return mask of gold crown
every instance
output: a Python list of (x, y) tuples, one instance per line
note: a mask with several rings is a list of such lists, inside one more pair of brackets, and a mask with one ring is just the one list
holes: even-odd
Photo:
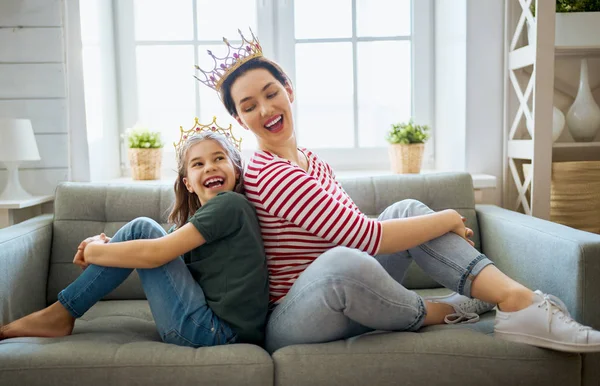
[(254, 58), (262, 56), (262, 47), (250, 28), (252, 40), (247, 40), (238, 28), (238, 32), (242, 40), (241, 45), (237, 47), (232, 46), (226, 38), (222, 38), (228, 49), (226, 57), (217, 57), (209, 50), (207, 51), (214, 61), (214, 68), (210, 71), (204, 71), (197, 65), (194, 67), (203, 74), (204, 80), (195, 76), (196, 79), (209, 87), (219, 91), (224, 80), (234, 71), (246, 62)]
[(212, 122), (206, 125), (200, 124), (198, 119), (196, 116), (194, 126), (188, 130), (184, 130), (182, 126), (180, 126), (180, 139), (178, 143), (173, 143), (177, 154), (179, 154), (181, 147), (185, 141), (205, 131), (218, 133), (222, 135), (227, 139), (241, 152), (241, 146), (242, 138), (237, 138), (233, 135), (232, 131), (232, 127), (231, 123), (227, 128), (220, 127), (216, 122), (217, 118), (214, 116)]

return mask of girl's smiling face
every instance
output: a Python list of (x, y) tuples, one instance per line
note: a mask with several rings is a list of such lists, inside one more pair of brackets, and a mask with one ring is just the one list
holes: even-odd
[(267, 69), (257, 68), (248, 71), (235, 80), (231, 87), (231, 95), (237, 111), (236, 120), (244, 127), (252, 131), (260, 142), (270, 147), (278, 146), (289, 140), (294, 134), (291, 104), (295, 98), (290, 85), (282, 85)]
[(202, 206), (209, 200), (221, 192), (228, 191), (233, 191), (237, 181), (240, 176), (233, 163), (223, 148), (214, 140), (203, 140), (188, 148), (186, 159), (186, 177), (183, 178), (183, 182), (190, 193), (195, 193), (198, 197)]

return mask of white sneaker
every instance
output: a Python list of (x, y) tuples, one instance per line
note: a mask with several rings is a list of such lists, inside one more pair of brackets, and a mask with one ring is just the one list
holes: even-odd
[(527, 344), (561, 351), (582, 353), (587, 352), (600, 352), (600, 332), (595, 330), (588, 326), (584, 326), (572, 319), (564, 303), (559, 299), (552, 295), (545, 294), (538, 290), (535, 293), (532, 305), (522, 310), (515, 312), (503, 312), (497, 309), (495, 320), (495, 336), (505, 340)]
[(470, 298), (455, 292), (451, 294), (443, 296), (427, 296), (422, 299), (435, 303), (442, 303), (450, 305), (454, 308), (455, 313), (447, 315), (444, 319), (444, 322), (448, 324), (469, 323), (475, 323), (481, 318), (478, 316), (492, 310), (495, 306), (492, 304), (484, 302), (478, 299)]

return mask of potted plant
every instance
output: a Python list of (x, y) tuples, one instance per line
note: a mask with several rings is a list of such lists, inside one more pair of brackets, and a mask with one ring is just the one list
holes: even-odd
[[(600, 33), (600, 0), (556, 0), (555, 10), (556, 14), (555, 29), (555, 46), (594, 46), (598, 44), (598, 36)], [(531, 45), (535, 39), (535, 30), (527, 20), (528, 40)], [(531, 10), (535, 18), (535, 1), (532, 1)]]
[(160, 178), (161, 168), (163, 141), (162, 143), (160, 132), (154, 132), (145, 127), (136, 126), (127, 130), (123, 136), (126, 141), (128, 148), (128, 157), (132, 172), (132, 178), (135, 180), (154, 180)]
[(404, 123), (392, 124), (390, 130), (386, 136), (386, 140), (390, 143), (389, 150), (390, 161), (393, 172), (398, 174), (407, 173), (420, 173), (424, 149), (424, 144), (430, 137), (429, 132), (430, 128), (425, 125), (416, 125), (411, 118), (408, 123)]

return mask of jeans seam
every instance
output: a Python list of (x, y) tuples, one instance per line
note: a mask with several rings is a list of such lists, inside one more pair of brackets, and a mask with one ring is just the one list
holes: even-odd
[[(184, 303), (179, 292), (174, 284), (174, 281), (168, 270), (165, 268), (166, 264), (162, 266), (161, 265), (162, 271), (165, 275), (166, 276), (169, 283), (173, 289), (178, 301), (180, 305), (183, 305)], [(213, 331), (197, 321), (192, 315), (189, 315), (187, 319), (191, 321), (196, 327), (201, 328), (209, 332), (213, 332)], [(213, 322), (211, 317), (211, 319), (211, 325)], [(211, 326), (214, 328), (214, 325)]]
[(177, 329), (174, 328), (165, 333), (164, 338), (166, 340), (167, 336), (173, 333), (177, 335), (178, 338), (184, 341), (194, 348), (201, 347), (211, 347), (203, 344), (194, 343), (182, 335)]
[[(300, 296), (303, 291), (312, 286), (331, 279), (341, 279), (346, 280), (355, 285), (357, 284), (361, 289), (365, 289), (378, 297), (391, 304), (396, 305), (405, 306), (406, 308), (410, 308), (420, 314), (419, 316), (422, 314), (422, 310), (413, 307), (402, 303), (397, 303), (390, 300), (375, 292), (369, 287), (351, 278), (346, 277), (342, 276), (332, 275), (328, 275), (312, 281), (306, 284), (305, 286), (298, 290), (299, 292), (287, 302), (286, 307), (284, 308), (275, 315), (274, 316), (275, 310), (269, 319), (269, 324), (273, 320), (277, 320), (291, 305), (294, 300)], [(412, 326), (417, 322), (414, 322), (410, 325)], [(281, 305), (276, 308), (276, 310), (281, 307)], [(416, 317), (418, 322), (419, 317)], [(421, 302), (422, 307), (422, 299)]]
[(438, 253), (427, 245), (426, 244), (422, 244), (418, 247), (420, 248), (426, 253), (428, 254), (449, 267), (460, 273), (463, 271), (463, 268), (459, 265), (448, 259), (442, 255)]
[(86, 286), (79, 291), (77, 293), (71, 300), (71, 301), (75, 301), (79, 299), (87, 290), (91, 285), (95, 283), (95, 282), (98, 278), (100, 276), (106, 271), (106, 267), (95, 265), (100, 268), (98, 271), (97, 275), (95, 276), (90, 280), (89, 281)]
[[(415, 319), (415, 321), (406, 328), (406, 331), (413, 331), (413, 329), (417, 324), (421, 322), (426, 316), (426, 310), (423, 299), (419, 295), (419, 314)], [(414, 329), (414, 330), (418, 330), (416, 329)]]
[(468, 278), (476, 264), (487, 257), (483, 254), (481, 254), (478, 256), (473, 260), (471, 262), (467, 267), (466, 271), (463, 274), (459, 282), (458, 294), (463, 295), (464, 289), (464, 287)]
[(71, 305), (65, 298), (61, 291), (58, 295), (58, 301), (70, 312), (72, 316), (76, 318), (80, 318), (82, 315), (74, 309)]

